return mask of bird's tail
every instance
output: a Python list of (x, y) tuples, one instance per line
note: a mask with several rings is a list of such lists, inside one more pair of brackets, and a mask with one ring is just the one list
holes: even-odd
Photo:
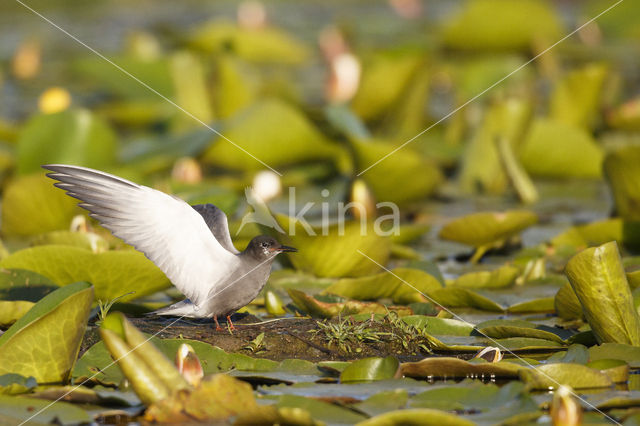
[(165, 315), (178, 316), (195, 317), (199, 317), (198, 312), (195, 308), (195, 305), (188, 299), (186, 299), (171, 305), (146, 314), (147, 315)]

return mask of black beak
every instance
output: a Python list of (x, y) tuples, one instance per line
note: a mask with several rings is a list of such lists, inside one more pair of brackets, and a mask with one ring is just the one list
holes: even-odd
[(280, 246), (273, 249), (274, 251), (281, 252), (296, 252), (299, 251), (295, 248), (287, 246), (281, 245)]

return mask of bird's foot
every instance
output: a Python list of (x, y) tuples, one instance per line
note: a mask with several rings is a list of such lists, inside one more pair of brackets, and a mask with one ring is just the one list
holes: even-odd
[(231, 320), (230, 315), (227, 315), (226, 317), (229, 330), (236, 330), (236, 328), (233, 324)]
[(216, 327), (216, 331), (223, 331), (223, 328), (220, 327), (217, 317), (217, 315), (214, 315), (214, 320)]

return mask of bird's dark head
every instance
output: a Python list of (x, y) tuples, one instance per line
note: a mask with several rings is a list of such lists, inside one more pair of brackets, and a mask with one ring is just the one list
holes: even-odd
[(282, 245), (274, 238), (269, 236), (258, 236), (251, 240), (245, 251), (250, 254), (256, 259), (263, 260), (274, 257), (281, 252), (297, 252), (295, 248)]

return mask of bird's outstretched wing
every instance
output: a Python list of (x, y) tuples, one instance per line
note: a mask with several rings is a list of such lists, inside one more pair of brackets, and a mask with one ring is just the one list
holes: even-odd
[(58, 181), (55, 186), (64, 190), (70, 196), (82, 201), (79, 206), (89, 211), (91, 216), (115, 235), (142, 252), (161, 269), (178, 289), (198, 307), (204, 302), (212, 287), (229, 276), (237, 261), (236, 256), (224, 248), (209, 230), (202, 216), (184, 201), (164, 193), (97, 170), (77, 166), (50, 164), (42, 167), (51, 171), (47, 176)]
[(217, 240), (225, 249), (234, 254), (238, 254), (239, 252), (233, 245), (229, 229), (227, 217), (224, 212), (213, 204), (199, 204), (192, 206), (204, 219), (211, 232)]

